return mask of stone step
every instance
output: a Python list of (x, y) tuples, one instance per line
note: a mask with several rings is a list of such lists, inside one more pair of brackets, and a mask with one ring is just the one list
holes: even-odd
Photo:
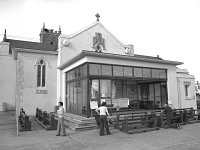
[[(78, 119), (78, 118), (65, 115), (64, 116), (64, 125), (69, 128), (73, 130), (86, 130), (98, 128), (98, 126), (96, 124), (96, 120), (93, 118)], [(55, 119), (58, 119), (57, 115), (55, 113)]]

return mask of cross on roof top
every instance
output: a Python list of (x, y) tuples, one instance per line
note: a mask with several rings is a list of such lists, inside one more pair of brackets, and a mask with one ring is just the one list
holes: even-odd
[(97, 19), (97, 21), (99, 21), (100, 15), (98, 13), (95, 15)]

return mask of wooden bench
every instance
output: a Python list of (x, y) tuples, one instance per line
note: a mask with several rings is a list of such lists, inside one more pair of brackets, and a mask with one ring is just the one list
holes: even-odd
[(124, 121), (122, 123), (122, 131), (129, 134), (144, 132), (153, 131), (153, 130), (157, 130), (160, 128), (156, 126), (157, 124), (156, 114), (154, 113), (150, 113), (152, 114), (135, 114), (132, 116), (124, 116)]
[[(178, 124), (182, 124), (183, 122), (183, 114), (181, 110), (179, 110), (173, 109), (172, 112), (171, 120), (171, 124), (170, 125), (175, 128), (177, 125)], [(168, 127), (167, 124), (166, 114), (162, 112), (160, 112), (157, 116), (157, 126), (159, 127), (166, 128)]]
[(57, 125), (58, 121), (55, 119), (55, 115), (52, 113), (48, 113), (45, 111), (40, 110), (42, 109), (36, 108), (36, 114), (35, 118), (38, 123), (47, 130), (55, 130), (57, 129)]
[(131, 116), (133, 118), (134, 115), (141, 114), (147, 114), (146, 111), (137, 112), (133, 111), (128, 111), (130, 112), (120, 112), (116, 113), (116, 118), (114, 120), (114, 128), (119, 129), (123, 128), (122, 127), (122, 123), (124, 120), (124, 116)]
[[(155, 115), (156, 117), (156, 112), (152, 111), (151, 110), (151, 114), (147, 114), (150, 112), (148, 111), (143, 111), (135, 112), (137, 111), (133, 111), (131, 112), (121, 112), (117, 114), (114, 120), (114, 128), (122, 130), (127, 133), (131, 133), (127, 131), (133, 127), (134, 128), (135, 128), (134, 132), (143, 132), (148, 130), (143, 127), (149, 128), (157, 126), (156, 125), (156, 120)], [(140, 127), (144, 129), (140, 130), (136, 131), (137, 130), (135, 129)], [(155, 128), (158, 129), (160, 128)], [(132, 127), (130, 127), (131, 125)]]
[(24, 113), (26, 112), (22, 110), (24, 109), (21, 109), (19, 119), (20, 128), (19, 131), (31, 131), (31, 121), (29, 120), (29, 116), (28, 116)]
[(187, 108), (188, 109), (183, 109), (183, 122), (188, 123), (189, 124), (196, 123), (200, 122), (200, 110), (199, 109)]

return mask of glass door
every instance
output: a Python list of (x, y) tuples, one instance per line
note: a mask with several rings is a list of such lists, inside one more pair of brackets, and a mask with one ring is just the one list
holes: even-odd
[(95, 109), (99, 107), (100, 105), (100, 96), (99, 83), (99, 79), (93, 79), (91, 80), (90, 81), (90, 86), (89, 90), (90, 96), (90, 103), (89, 101), (90, 105), (90, 110), (89, 108), (91, 116), (94, 116), (98, 114), (95, 112)]
[(106, 102), (107, 106), (109, 109), (110, 110), (112, 109), (112, 105), (111, 94), (111, 80), (100, 80), (100, 104), (102, 104), (102, 102)]

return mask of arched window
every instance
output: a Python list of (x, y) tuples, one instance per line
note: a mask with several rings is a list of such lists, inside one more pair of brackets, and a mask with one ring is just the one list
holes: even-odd
[(46, 78), (45, 80), (46, 76), (45, 73), (46, 75), (46, 65), (43, 59), (42, 59), (38, 61), (37, 66), (37, 87), (45, 87), (45, 83), (46, 84), (45, 82)]

